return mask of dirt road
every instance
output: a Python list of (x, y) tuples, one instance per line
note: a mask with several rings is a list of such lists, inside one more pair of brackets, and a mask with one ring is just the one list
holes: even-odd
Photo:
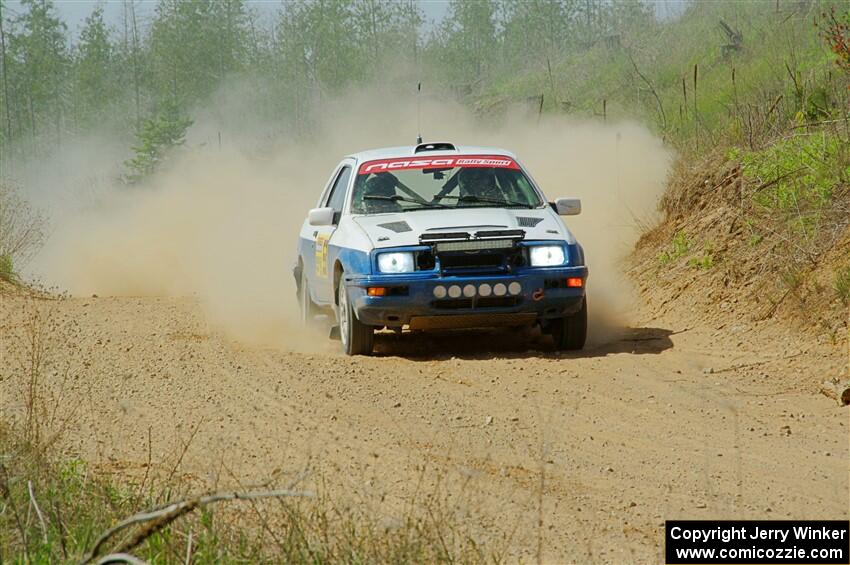
[[(460, 334), (421, 339), (408, 336), (381, 336), (377, 358), (347, 358), (337, 353), (337, 345), (316, 334), (316, 354), (294, 353), (281, 348), (249, 348), (230, 343), (211, 330), (192, 299), (110, 298), (67, 299), (50, 303), (54, 366), (62, 359), (74, 375), (62, 395), (78, 408), (67, 448), (108, 471), (137, 474), (148, 459), (149, 441), (153, 461), (165, 464), (194, 433), (181, 468), (201, 482), (253, 482), (300, 471), (310, 461), (313, 482), (321, 479), (356, 502), (389, 514), (396, 503), (437, 484), (453, 508), (493, 543), (511, 534), (512, 555), (533, 560), (539, 544), (546, 562), (660, 562), (665, 518), (848, 518), (848, 412), (816, 392), (823, 372), (834, 371), (826, 345), (801, 345), (793, 335), (756, 326), (689, 327), (687, 317), (654, 319), (645, 311), (620, 340), (573, 355), (550, 352), (542, 337), (504, 333), (475, 338)], [(3, 297), (6, 337), (19, 325), (22, 300)], [(12, 378), (0, 380), (1, 404), (11, 407), (21, 400)]]

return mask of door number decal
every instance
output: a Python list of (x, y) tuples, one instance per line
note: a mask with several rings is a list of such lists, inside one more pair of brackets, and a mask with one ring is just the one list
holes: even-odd
[(315, 247), (315, 253), (316, 275), (320, 277), (327, 278), (328, 274), (328, 270), (327, 261), (329, 236), (324, 234), (317, 237)]

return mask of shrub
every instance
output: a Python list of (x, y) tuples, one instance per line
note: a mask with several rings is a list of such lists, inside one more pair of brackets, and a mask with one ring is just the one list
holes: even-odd
[(0, 178), (0, 279), (9, 281), (15, 278), (14, 268), (19, 268), (27, 262), (40, 248), (44, 241), (46, 222), (43, 216), (29, 205), (27, 201), (22, 197), (20, 189), (10, 181)]
[(744, 176), (759, 183), (752, 195), (755, 203), (766, 209), (783, 213), (790, 217), (800, 218), (816, 212), (831, 201), (834, 189), (843, 181), (850, 179), (850, 165), (847, 154), (848, 150), (838, 137), (825, 134), (801, 135), (781, 140), (761, 151), (740, 154)]
[(688, 262), (689, 266), (704, 270), (711, 269), (714, 265), (714, 245), (709, 241), (704, 247), (703, 254), (700, 256), (691, 258)]
[(683, 231), (677, 231), (674, 235), (668, 249), (661, 253), (659, 257), (659, 261), (662, 266), (670, 263), (680, 258), (689, 252), (692, 243), (690, 239)]
[(124, 179), (129, 183), (138, 183), (155, 172), (173, 149), (182, 146), (185, 142), (185, 136), (188, 129), (193, 123), (191, 119), (181, 113), (180, 109), (174, 104), (166, 104), (158, 114), (144, 122), (140, 131), (136, 134), (137, 144), (132, 147), (135, 155), (132, 159), (125, 161), (128, 172)]
[(4, 280), (10, 282), (14, 280), (15, 274), (14, 276), (13, 264), (11, 256), (7, 255), (0, 255), (0, 280)]

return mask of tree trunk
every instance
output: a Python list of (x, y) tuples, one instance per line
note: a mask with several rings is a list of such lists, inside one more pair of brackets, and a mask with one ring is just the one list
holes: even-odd
[(136, 120), (136, 128), (141, 129), (140, 93), (139, 78), (138, 64), (137, 60), (138, 56), (138, 35), (135, 11), (134, 0), (130, 0), (130, 8), (132, 28), (132, 57), (133, 77), (135, 96)]
[(6, 117), (8, 138), (10, 142), (13, 136), (11, 112), (11, 104), (9, 94), (7, 67), (7, 58), (5, 40), (5, 34), (3, 26), (2, 2), (0, 2), (0, 62), (2, 62), (3, 69), (2, 76), (4, 96), (4, 102)]

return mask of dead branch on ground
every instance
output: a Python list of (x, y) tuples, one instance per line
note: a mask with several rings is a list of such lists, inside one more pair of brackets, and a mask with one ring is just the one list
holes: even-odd
[(295, 491), (287, 489), (278, 490), (247, 492), (222, 492), (181, 500), (150, 511), (138, 513), (123, 520), (105, 532), (98, 538), (90, 552), (80, 564), (85, 565), (93, 560), (107, 541), (117, 533), (134, 525), (145, 524), (143, 528), (135, 535), (115, 549), (114, 553), (125, 553), (133, 549), (152, 535), (161, 530), (177, 519), (200, 507), (223, 501), (244, 500), (250, 501), (267, 498), (300, 497), (313, 497), (313, 493), (309, 491)]

